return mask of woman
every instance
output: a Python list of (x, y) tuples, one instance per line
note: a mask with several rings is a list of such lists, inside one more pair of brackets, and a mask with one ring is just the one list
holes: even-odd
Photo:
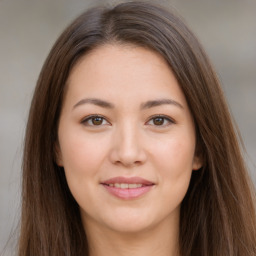
[(23, 169), (23, 201), (19, 255), (177, 255), (181, 256), (202, 255), (256, 255), (256, 245), (255, 193), (247, 173), (227, 106), (217, 78), (203, 50), (195, 37), (178, 17), (162, 8), (149, 3), (135, 1), (120, 4), (113, 8), (94, 8), (81, 15), (62, 34), (51, 51), (42, 69), (33, 98), (28, 123), (25, 143)]

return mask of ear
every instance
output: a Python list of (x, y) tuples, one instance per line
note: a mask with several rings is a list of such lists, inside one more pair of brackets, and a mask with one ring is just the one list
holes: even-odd
[(192, 169), (192, 170), (196, 170), (200, 169), (203, 165), (203, 161), (201, 156), (197, 156), (195, 155), (193, 160)]
[(60, 146), (58, 142), (55, 142), (54, 145), (54, 158), (56, 163), (59, 167), (63, 167), (62, 155), (61, 153)]

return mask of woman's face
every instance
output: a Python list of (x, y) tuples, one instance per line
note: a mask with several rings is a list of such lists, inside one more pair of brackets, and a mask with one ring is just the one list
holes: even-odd
[(61, 114), (58, 132), (59, 143), (57, 163), (64, 168), (68, 185), (72, 194), (80, 207), (82, 219), (85, 227), (102, 227), (121, 232), (135, 232), (155, 227), (161, 223), (178, 223), (179, 219), (180, 205), (185, 195), (189, 185), (192, 170), (200, 168), (201, 162), (195, 155), (195, 129), (192, 117), (185, 98), (172, 72), (162, 57), (152, 51), (136, 46), (106, 45), (98, 48), (81, 59), (71, 72)]

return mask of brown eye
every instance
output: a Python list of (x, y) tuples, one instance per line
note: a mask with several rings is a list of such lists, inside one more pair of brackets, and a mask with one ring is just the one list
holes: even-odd
[(159, 126), (159, 125), (163, 125), (165, 120), (165, 118), (161, 117), (155, 117), (157, 118), (153, 118), (153, 124)]
[(156, 116), (151, 118), (147, 123), (147, 125), (153, 126), (166, 127), (170, 125), (175, 123), (171, 118), (167, 116), (158, 115)]
[(101, 125), (103, 122), (103, 118), (101, 117), (93, 117), (91, 120), (92, 124), (95, 125)]
[(110, 125), (110, 124), (104, 117), (95, 115), (91, 115), (93, 116), (90, 116), (83, 120), (81, 123), (86, 126), (97, 126)]

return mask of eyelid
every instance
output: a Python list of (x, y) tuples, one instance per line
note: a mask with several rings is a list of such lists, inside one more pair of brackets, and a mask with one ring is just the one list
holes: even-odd
[(168, 116), (161, 114), (155, 114), (157, 115), (150, 116), (147, 122), (145, 123), (147, 124), (155, 118), (159, 118), (159, 117), (164, 119), (168, 121), (168, 122), (167, 126), (166, 124), (164, 125), (156, 125), (152, 124), (152, 126), (155, 126), (161, 128), (174, 124), (176, 124), (175, 120), (172, 118)]
[[(106, 125), (111, 125), (107, 118), (102, 115), (98, 114), (92, 114), (85, 117), (81, 120), (81, 123), (87, 126), (97, 127), (98, 126), (100, 127)], [(161, 114), (156, 114), (154, 115), (149, 117), (147, 122), (146, 123), (146, 124), (154, 126), (159, 127), (159, 128), (168, 126), (176, 123), (171, 117)], [(168, 121), (168, 124), (159, 125), (149, 124), (150, 120), (151, 121), (156, 118), (162, 118), (166, 121)], [(104, 123), (104, 121), (108, 123), (106, 124), (102, 124), (98, 125), (88, 124), (87, 122), (93, 119), (94, 118), (98, 118), (96, 117), (102, 118)]]
[[(102, 115), (98, 114), (92, 114), (90, 115), (89, 115), (85, 117), (81, 120), (81, 124), (84, 124), (85, 126), (100, 127), (106, 125), (111, 125), (111, 124), (107, 119), (107, 118)], [(107, 123), (108, 124), (102, 124), (98, 125), (88, 124), (87, 122), (91, 120), (93, 119), (91, 118), (98, 118), (96, 117), (104, 119)]]

